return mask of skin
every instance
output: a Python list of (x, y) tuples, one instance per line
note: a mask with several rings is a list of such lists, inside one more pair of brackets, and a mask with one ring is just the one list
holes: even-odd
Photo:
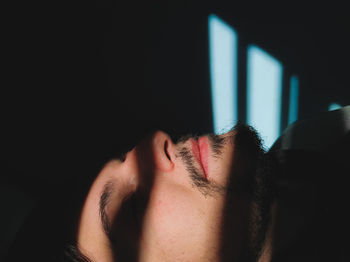
[[(117, 160), (111, 160), (104, 166), (96, 178), (91, 187), (82, 210), (77, 238), (79, 249), (93, 261), (107, 262), (118, 261), (193, 261), (225, 261), (224, 257), (233, 261), (239, 258), (240, 252), (244, 248), (247, 231), (246, 223), (249, 212), (249, 203), (247, 199), (229, 196), (227, 189), (232, 173), (232, 165), (235, 155), (233, 137), (234, 133), (228, 133), (221, 136), (225, 140), (220, 155), (214, 155), (213, 148), (209, 147), (207, 166), (207, 177), (209, 185), (215, 185), (216, 190), (202, 190), (194, 184), (180, 151), (186, 149), (193, 155), (191, 139), (175, 144), (165, 132), (157, 131), (142, 142), (127, 154), (124, 162)], [(101, 196), (108, 183), (112, 190), (105, 211), (111, 227), (110, 231), (107, 235), (101, 223), (100, 206)], [(268, 261), (270, 257), (270, 249), (266, 247), (259, 261)], [(193, 157), (193, 162), (196, 169), (205, 178), (204, 172), (199, 162)], [(223, 255), (223, 242), (232, 244), (228, 252)], [(228, 205), (230, 212), (226, 212)]]

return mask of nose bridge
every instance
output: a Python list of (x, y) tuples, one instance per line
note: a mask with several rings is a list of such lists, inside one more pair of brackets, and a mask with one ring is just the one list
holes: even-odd
[(140, 189), (149, 189), (153, 183), (154, 175), (156, 169), (155, 162), (154, 152), (152, 140), (153, 135), (148, 137), (141, 141), (141, 143), (136, 146), (130, 153), (130, 161), (126, 164), (129, 164), (129, 170), (137, 175), (138, 180)]

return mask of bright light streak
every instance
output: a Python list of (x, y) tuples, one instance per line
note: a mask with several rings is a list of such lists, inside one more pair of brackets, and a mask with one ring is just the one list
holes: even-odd
[(331, 103), (329, 106), (328, 111), (331, 111), (339, 109), (342, 107), (340, 104), (336, 103)]
[(228, 131), (237, 121), (237, 39), (237, 34), (231, 27), (215, 15), (210, 15), (208, 20), (209, 26), (209, 45), (210, 65), (211, 87), (214, 128), (214, 132), (218, 134)]
[(288, 124), (290, 124), (296, 121), (298, 117), (298, 106), (299, 86), (299, 81), (297, 76), (292, 76), (290, 80), (290, 86), (289, 101)]
[(281, 63), (273, 57), (261, 49), (256, 46), (252, 45), (248, 47), (247, 60), (247, 122), (258, 130), (265, 143), (265, 146), (269, 148), (280, 134), (281, 108), (282, 82), (282, 77), (283, 69)]

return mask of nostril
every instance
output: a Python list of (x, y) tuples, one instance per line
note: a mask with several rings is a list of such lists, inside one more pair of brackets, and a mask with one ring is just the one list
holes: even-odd
[(167, 148), (168, 150), (168, 141), (166, 140), (164, 144), (164, 151), (168, 159), (171, 160), (170, 156), (169, 156), (168, 152)]

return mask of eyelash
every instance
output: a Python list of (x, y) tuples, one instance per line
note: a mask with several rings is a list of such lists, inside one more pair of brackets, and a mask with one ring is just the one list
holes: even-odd
[(123, 153), (122, 155), (121, 153), (120, 160), (121, 162), (125, 162), (126, 158), (126, 154), (128, 153)]
[(116, 159), (122, 162), (122, 163), (125, 162), (126, 158), (127, 152), (119, 154), (116, 156), (115, 155), (115, 159)]

